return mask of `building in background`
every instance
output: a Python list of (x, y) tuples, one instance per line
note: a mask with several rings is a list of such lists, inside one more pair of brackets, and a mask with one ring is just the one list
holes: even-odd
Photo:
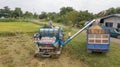
[(110, 31), (110, 35), (114, 37), (116, 37), (120, 39), (120, 14), (114, 14), (106, 16), (102, 18), (101, 17), (100, 23), (104, 23), (102, 24), (103, 26), (103, 28), (111, 30)]
[(120, 14), (111, 14), (113, 15), (109, 15), (102, 18), (100, 22), (104, 24), (104, 26), (108, 27), (112, 27), (118, 29), (120, 28)]

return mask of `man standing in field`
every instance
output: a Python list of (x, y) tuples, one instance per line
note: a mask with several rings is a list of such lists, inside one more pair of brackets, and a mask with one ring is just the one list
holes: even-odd
[(48, 24), (50, 28), (53, 28), (52, 21), (51, 19)]

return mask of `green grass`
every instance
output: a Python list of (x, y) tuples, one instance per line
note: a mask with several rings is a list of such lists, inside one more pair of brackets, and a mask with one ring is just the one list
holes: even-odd
[[(101, 53), (93, 53), (91, 54), (87, 53), (86, 48), (86, 33), (84, 32), (82, 33), (71, 41), (72, 42), (68, 43), (68, 46), (67, 44), (64, 50), (69, 54), (71, 55), (69, 55), (72, 59), (74, 56), (74, 60), (75, 58), (78, 59), (83, 62), (87, 64), (88, 66), (93, 67), (120, 67), (120, 47), (119, 49), (120, 45), (120, 44), (112, 43), (111, 41), (110, 46), (110, 52), (106, 53), (107, 54)], [(75, 31), (74, 30), (70, 30), (73, 31), (75, 34)]]
[(0, 32), (14, 32), (12, 33), (19, 32), (24, 32), (22, 33), (27, 32), (33, 32), (37, 31), (37, 30), (40, 26), (41, 25), (37, 25), (29, 22), (0, 22)]
[[(0, 22), (0, 32), (1, 34), (10, 33), (16, 33), (16, 35), (14, 36), (5, 36), (1, 35), (0, 38), (0, 67), (41, 67), (41, 65), (44, 65), (44, 67), (120, 67), (120, 44), (112, 43), (111, 42), (110, 48), (110, 52), (109, 52), (105, 54), (100, 53), (96, 53), (88, 54), (86, 50), (86, 32), (81, 33), (80, 35), (75, 38), (64, 47), (60, 58), (56, 59), (40, 58), (35, 59), (33, 56), (36, 49), (34, 42), (33, 44), (33, 33), (37, 32), (40, 26), (32, 23), (26, 22), (20, 22), (22, 23), (16, 22), (8, 22), (10, 23), (4, 22)], [(79, 30), (77, 28), (65, 27), (64, 26), (65, 36), (67, 39), (67, 34), (68, 32), (72, 32), (72, 34), (73, 34)], [(27, 32), (32, 33), (32, 34), (27, 34)], [(22, 34), (17, 34), (20, 32), (22, 32)]]

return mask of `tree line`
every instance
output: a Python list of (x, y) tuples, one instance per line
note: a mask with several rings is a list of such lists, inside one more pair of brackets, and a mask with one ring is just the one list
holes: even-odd
[(36, 13), (32, 13), (28, 11), (27, 10), (24, 14), (21, 8), (17, 7), (13, 10), (12, 10), (7, 6), (3, 7), (5, 8), (0, 9), (0, 17), (9, 18), (17, 18), (15, 19), (20, 18), (25, 18), (23, 19), (30, 18), (35, 18), (35, 19), (39, 18), (39, 15)]
[(69, 25), (73, 24), (72, 25), (78, 24), (77, 25), (81, 24), (83, 25), (85, 21), (95, 19), (93, 18), (98, 18), (108, 15), (115, 14), (119, 14), (120, 12), (120, 7), (114, 8), (110, 8), (106, 10), (102, 11), (97, 14), (94, 14), (87, 11), (89, 10), (81, 11), (82, 10), (78, 11), (76, 10), (71, 7), (64, 7), (60, 8), (60, 12), (56, 13), (57, 12), (41, 12), (41, 14), (33, 13), (28, 11), (27, 10), (24, 14), (21, 8), (17, 7), (13, 10), (12, 10), (7, 6), (3, 7), (5, 8), (0, 9), (0, 17), (11, 18), (17, 18), (15, 19), (20, 18), (22, 18), (27, 19), (25, 18), (38, 19), (42, 19), (47, 20), (45, 21), (51, 20), (58, 23), (62, 23), (67, 25), (71, 24)]
[(113, 7), (106, 10), (102, 11), (97, 14), (94, 14), (90, 12), (87, 11), (89, 10), (81, 11), (82, 10), (78, 11), (76, 10), (71, 7), (62, 7), (61, 9), (60, 7), (60, 12), (59, 13), (51, 12), (46, 13), (48, 12), (42, 12), (39, 16), (40, 19), (45, 19), (49, 20), (50, 19), (54, 21), (54, 22), (61, 23), (68, 25), (72, 25), (70, 24), (75, 25), (84, 25), (85, 22), (89, 20), (91, 20), (95, 18), (101, 18), (101, 17), (113, 14), (120, 14), (120, 7), (114, 8)]

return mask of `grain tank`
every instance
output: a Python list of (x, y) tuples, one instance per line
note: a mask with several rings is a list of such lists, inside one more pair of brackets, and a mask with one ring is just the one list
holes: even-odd
[(109, 30), (101, 28), (97, 23), (97, 22), (96, 20), (92, 26), (88, 28), (87, 33), (87, 52), (91, 53), (92, 52), (108, 52), (110, 47), (110, 37)]

